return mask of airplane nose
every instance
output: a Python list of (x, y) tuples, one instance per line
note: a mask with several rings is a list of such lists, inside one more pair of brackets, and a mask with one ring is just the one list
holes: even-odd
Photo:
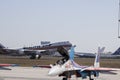
[(48, 73), (49, 76), (54, 76), (55, 75), (54, 71), (50, 70)]
[(57, 65), (58, 66), (54, 66), (49, 70), (48, 75), (51, 76), (56, 76), (60, 74), (64, 71), (64, 69)]
[(50, 72), (48, 73), (49, 77), (52, 73)]
[(61, 71), (57, 68), (55, 67), (51, 69), (48, 73), (49, 76), (55, 76), (59, 74), (60, 72)]

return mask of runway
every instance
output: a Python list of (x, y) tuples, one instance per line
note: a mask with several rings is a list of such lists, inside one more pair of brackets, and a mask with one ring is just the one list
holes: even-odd
[[(62, 80), (62, 77), (57, 77), (59, 76), (53, 77), (47, 75), (47, 74), (49, 70), (50, 69), (40, 68), (26, 67), (8, 67), (12, 69), (13, 70), (0, 70), (0, 80)], [(96, 80), (114, 80), (112, 79), (117, 80), (119, 80), (120, 78), (120, 71), (117, 71), (118, 74), (117, 75), (105, 74), (100, 74), (99, 78), (96, 78)], [(76, 79), (74, 76), (73, 77), (71, 80), (76, 80)], [(79, 78), (77, 80), (81, 80), (83, 79)], [(84, 80), (88, 80), (89, 79), (84, 79)]]
[(47, 76), (47, 73), (49, 69), (40, 68), (26, 67), (8, 67), (12, 69), (13, 70), (0, 70), (0, 80), (57, 80), (55, 79), (60, 80), (62, 80), (57, 77), (53, 77)]

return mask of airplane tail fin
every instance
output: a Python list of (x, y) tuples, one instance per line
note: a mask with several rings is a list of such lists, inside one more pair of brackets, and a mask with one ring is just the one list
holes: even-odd
[(105, 47), (100, 48), (99, 46), (98, 48), (98, 52), (96, 54), (94, 65), (94, 67), (100, 67), (100, 54), (104, 52)]
[(72, 46), (70, 50), (69, 56), (70, 60), (74, 60), (74, 56), (75, 52), (74, 50), (75, 46)]
[(113, 55), (120, 55), (120, 47), (112, 54)]
[(5, 48), (0, 42), (0, 49)]

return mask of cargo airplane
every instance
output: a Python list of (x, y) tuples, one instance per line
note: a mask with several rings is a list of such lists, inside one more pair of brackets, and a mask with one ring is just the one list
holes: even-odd
[(74, 61), (74, 46), (72, 46), (70, 50), (70, 51), (69, 55), (68, 52), (63, 48), (59, 48), (58, 50), (63, 57), (64, 55), (64, 58), (58, 61), (54, 64), (49, 66), (45, 65), (39, 65), (39, 67), (47, 68), (51, 68), (50, 69), (48, 73), (49, 76), (60, 76), (58, 77), (62, 76), (64, 78), (61, 80), (70, 80), (71, 76), (74, 75), (77, 77), (75, 78), (81, 77), (79, 78), (86, 79), (88, 76), (89, 78), (89, 80), (94, 80), (94, 78), (90, 77), (93, 75), (94, 77), (98, 77), (100, 72), (107, 72), (111, 74), (116, 74), (110, 71), (119, 70), (120, 70), (120, 69), (110, 68), (108, 68), (100, 67), (100, 61), (99, 63), (100, 59), (100, 52), (101, 54), (104, 50), (104, 48), (98, 48), (98, 53), (96, 54), (95, 61), (93, 66), (82, 66), (78, 64)]
[(63, 42), (59, 42), (51, 43), (44, 45), (40, 46), (26, 47), (18, 49), (11, 49), (4, 47), (1, 43), (0, 46), (0, 54), (7, 55), (14, 55), (19, 56), (22, 55), (20, 56), (25, 55), (30, 56), (30, 59), (38, 59), (43, 55), (51, 55), (55, 53), (56, 51), (57, 53), (57, 48), (59, 47), (63, 47), (67, 50), (69, 50), (72, 45), (69, 41), (65, 41)]
[[(120, 58), (120, 47), (113, 53), (108, 53), (104, 54), (106, 53), (101, 54), (101, 58), (110, 58), (115, 59), (113, 58), (117, 59), (115, 58)], [(95, 53), (91, 53), (79, 52), (75, 52), (75, 55), (81, 58), (95, 58)]]

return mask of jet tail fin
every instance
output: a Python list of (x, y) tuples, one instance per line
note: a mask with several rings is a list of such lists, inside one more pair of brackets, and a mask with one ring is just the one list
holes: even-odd
[(120, 47), (112, 54), (113, 55), (120, 55)]
[(69, 56), (70, 60), (74, 60), (74, 56), (75, 52), (74, 50), (75, 46), (72, 46), (70, 50)]
[(94, 65), (94, 67), (100, 67), (100, 54), (104, 52), (105, 47), (100, 48), (99, 46), (98, 48), (98, 52), (96, 54)]
[(6, 47), (4, 46), (3, 46), (0, 42), (0, 49), (2, 49)]

